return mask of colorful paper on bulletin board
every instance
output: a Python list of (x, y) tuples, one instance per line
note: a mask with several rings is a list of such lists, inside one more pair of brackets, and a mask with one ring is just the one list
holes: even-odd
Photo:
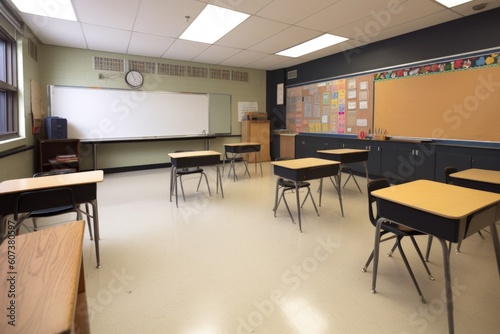
[(324, 92), (323, 95), (323, 105), (328, 105), (330, 102), (330, 94), (328, 92)]
[(314, 128), (315, 130), (314, 132), (320, 133), (322, 129), (322, 124), (318, 122), (314, 124)]

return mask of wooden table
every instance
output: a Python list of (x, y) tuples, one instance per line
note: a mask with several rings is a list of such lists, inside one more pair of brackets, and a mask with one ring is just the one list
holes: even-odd
[[(97, 268), (100, 268), (99, 238), (99, 226), (97, 196), (97, 183), (103, 182), (103, 170), (54, 175), (34, 178), (27, 178), (7, 180), (0, 183), (0, 223), (2, 218), (15, 212), (16, 198), (23, 192), (62, 187), (68, 187), (72, 189), (77, 204), (84, 204), (89, 203), (92, 207), (92, 214), (94, 230), (94, 240), (95, 244)], [(0, 233), (4, 236), (4, 224), (0, 224)]]
[(446, 241), (450, 241), (456, 243), (475, 233), (486, 226), (490, 226), (493, 238), (496, 239), (495, 248), (499, 264), (498, 237), (495, 221), (500, 217), (500, 194), (461, 187), (428, 180), (418, 180), (374, 191), (372, 195), (377, 197), (377, 209), (381, 218), (377, 222), (375, 234), (374, 261), (372, 292), (375, 292), (379, 250), (379, 235), (382, 221), (389, 220), (407, 226), (438, 238), (442, 246), (444, 267), (449, 333), (454, 333), (452, 288), (450, 271), (449, 250)]
[(89, 333), (89, 327), (88, 310), (86, 302), (85, 287), (82, 256), (82, 246), (84, 231), (84, 222), (80, 221), (68, 223), (26, 234), (16, 236), (14, 230), (9, 230), (9, 238), (0, 245), (0, 297), (1, 313), (0, 330), (1, 334), (16, 333), (68, 333), (72, 332), (83, 333)]
[[(257, 161), (260, 165), (261, 176), (263, 175), (262, 168), (262, 164), (260, 155), (261, 149), (261, 144), (256, 142), (242, 142), (240, 143), (234, 143), (224, 144), (225, 150), (224, 158), (223, 163), (223, 172), (224, 168), (226, 159), (231, 159), (229, 174), (228, 172), (228, 178), (230, 175), (232, 169), (233, 173), (233, 180), (236, 181), (237, 177), (235, 170), (235, 159), (243, 154), (255, 153), (255, 173), (257, 173)], [(251, 177), (246, 164), (245, 163), (245, 172)], [(228, 153), (232, 154), (229, 158)]]
[(221, 174), (219, 166), (221, 153), (215, 151), (207, 150), (203, 151), (191, 151), (171, 153), (167, 154), (171, 157), (172, 168), (170, 178), (170, 201), (172, 201), (172, 197), (175, 191), (176, 206), (178, 206), (177, 186), (176, 175), (176, 170), (180, 168), (189, 168), (203, 166), (209, 166), (213, 165), (216, 166), (216, 192), (217, 194), (220, 186), (222, 198), (224, 198)]
[[(321, 179), (325, 177), (336, 176), (339, 172), (340, 162), (316, 158), (302, 158), (298, 159), (278, 161), (270, 162), (274, 167), (274, 174), (291, 181), (295, 184), (295, 188), (299, 225), (299, 231), (302, 232), (301, 225), (301, 213), (300, 206), (299, 189), (302, 182), (314, 179)], [(339, 197), (340, 206), (342, 207), (341, 197)], [(278, 194), (276, 190), (275, 201), (276, 202)]]
[[(453, 184), (464, 187), (481, 190), (488, 191), (500, 194), (500, 171), (479, 169), (468, 169), (466, 170), (457, 172), (449, 175), (453, 180)], [(494, 248), (495, 248), (497, 261), (500, 261), (500, 253), (497, 252), (500, 250), (500, 244), (498, 244), (498, 238), (493, 238)], [(500, 275), (500, 262), (498, 262), (499, 273)]]
[[(339, 174), (337, 180), (337, 186), (332, 182), (336, 188), (338, 187), (339, 196), (341, 196), (341, 175), (342, 169), (345, 164), (352, 163), (359, 163), (364, 166), (366, 177), (368, 183), (369, 179), (367, 163), (369, 152), (369, 150), (358, 149), (342, 148), (343, 149), (318, 150), (319, 158), (332, 160), (340, 162), (339, 170)], [(322, 189), (320, 189), (320, 195), (319, 204), (321, 207), (321, 197)], [(343, 216), (343, 209), (342, 214)]]

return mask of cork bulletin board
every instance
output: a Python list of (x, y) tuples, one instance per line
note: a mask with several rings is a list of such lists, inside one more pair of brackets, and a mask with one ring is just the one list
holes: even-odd
[(286, 94), (287, 100), (286, 123), (287, 129), (291, 130), (296, 133), (302, 132), (319, 133), (352, 134), (358, 134), (362, 131), (366, 134), (373, 124), (373, 74), (361, 76), (343, 78), (317, 83), (288, 88)]
[(494, 65), (448, 72), (411, 77), (412, 76), (389, 80), (376, 81), (374, 85), (374, 128), (380, 128), (387, 129), (388, 135), (395, 136), (483, 141), (491, 141), (500, 142), (500, 66)]

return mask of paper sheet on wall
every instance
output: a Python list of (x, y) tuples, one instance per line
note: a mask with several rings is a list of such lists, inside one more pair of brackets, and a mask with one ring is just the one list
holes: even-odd
[(42, 97), (41, 93), (42, 87), (36, 81), (32, 80), (30, 82), (31, 89), (30, 90), (31, 109), (32, 123), (32, 134), (39, 134), (41, 131), (43, 120)]
[(238, 102), (238, 118), (240, 123), (243, 119), (245, 111), (246, 112), (258, 112), (258, 103), (256, 102)]

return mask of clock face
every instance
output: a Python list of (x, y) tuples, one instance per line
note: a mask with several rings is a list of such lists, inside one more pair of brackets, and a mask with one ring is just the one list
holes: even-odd
[(130, 70), (132, 71), (127, 72), (125, 76), (125, 80), (128, 85), (132, 88), (140, 88), (143, 84), (144, 80), (143, 75), (139, 72), (135, 70)]

